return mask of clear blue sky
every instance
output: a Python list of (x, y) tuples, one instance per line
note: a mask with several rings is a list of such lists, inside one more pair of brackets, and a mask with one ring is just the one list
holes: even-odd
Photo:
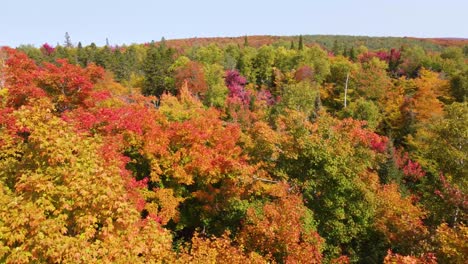
[(64, 33), (68, 31), (74, 44), (80, 41), (84, 44), (94, 42), (98, 45), (103, 45), (107, 37), (111, 44), (125, 44), (146, 42), (159, 39), (163, 36), (167, 39), (193, 37), (260, 35), (336, 34), (382, 36), (449, 37), (459, 37), (468, 38), (468, 0), (445, 0), (441, 1), (427, 0), (299, 0), (239, 0), (235, 1), (209, 0), (167, 0), (163, 1), (137, 0), (78, 0), (74, 1), (60, 0), (2, 0), (0, 4), (0, 45), (16, 46), (22, 44), (33, 44), (37, 46), (47, 42), (53, 45), (64, 42)]

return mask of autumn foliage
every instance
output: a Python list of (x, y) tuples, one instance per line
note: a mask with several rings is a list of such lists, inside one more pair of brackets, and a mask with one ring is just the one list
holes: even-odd
[(45, 44), (39, 49), (0, 48), (0, 263), (438, 263), (464, 263), (468, 254), (466, 161), (468, 121), (463, 85), (466, 78), (466, 53), (459, 47), (451, 47), (441, 53), (421, 47), (394, 47), (387, 49), (348, 48), (338, 43), (331, 50), (328, 43), (314, 45), (311, 38), (301, 36), (299, 48), (289, 38), (258, 36), (245, 38), (189, 39), (119, 47), (64, 47)]

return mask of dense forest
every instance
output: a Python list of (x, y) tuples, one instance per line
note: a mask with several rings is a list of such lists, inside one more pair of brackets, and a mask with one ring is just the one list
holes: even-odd
[(468, 257), (468, 179), (467, 164), (468, 140), (468, 41), (463, 39), (378, 38), (341, 36), (250, 36), (231, 38), (165, 40), (125, 46), (75, 44), (67, 33), (65, 43), (55, 45), (4, 47), (0, 49), (0, 263), (431, 263), (464, 263)]

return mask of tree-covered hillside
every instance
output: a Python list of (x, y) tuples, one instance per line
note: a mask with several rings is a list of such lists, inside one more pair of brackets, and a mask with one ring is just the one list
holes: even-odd
[(124, 46), (74, 44), (69, 35), (64, 45), (2, 47), (0, 54), (0, 262), (11, 263), (465, 263), (468, 254), (467, 199), (468, 105), (468, 44), (466, 40), (427, 40), (408, 38), (384, 38), (304, 35), (291, 37), (249, 36), (233, 38), (170, 40)]

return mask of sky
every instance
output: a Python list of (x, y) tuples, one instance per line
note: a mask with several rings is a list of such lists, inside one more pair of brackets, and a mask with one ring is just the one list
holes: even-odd
[(389, 36), (436, 37), (449, 37), (468, 38), (468, 0), (462, 0), (319, 0), (238, 0), (234, 1), (210, 0), (167, 0), (163, 1), (137, 0), (79, 0), (75, 1), (59, 0), (1, 0), (0, 5), (0, 46), (8, 46), (15, 47), (22, 44), (31, 44), (37, 46), (47, 43), (53, 45), (64, 43), (65, 32), (68, 32), (73, 43), (105, 45), (107, 37), (111, 45), (117, 45), (149, 42), (153, 40), (198, 37), (242, 36), (247, 35), (293, 35), (306, 34)]

